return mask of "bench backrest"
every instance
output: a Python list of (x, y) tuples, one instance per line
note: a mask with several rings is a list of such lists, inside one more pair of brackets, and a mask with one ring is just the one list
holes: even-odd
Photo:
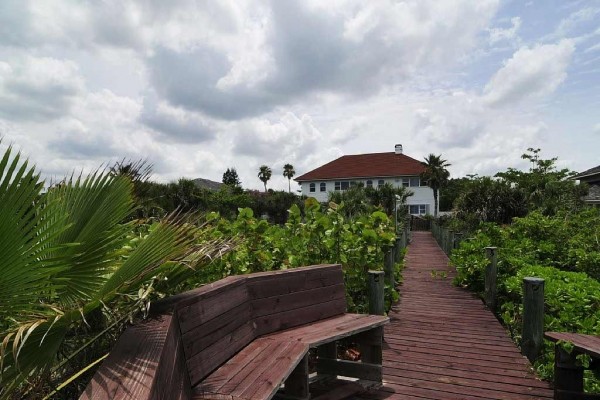
[[(127, 329), (119, 340), (86, 389), (86, 393), (105, 395), (82, 396), (81, 399), (114, 399), (123, 398), (150, 399), (189, 398), (190, 389), (247, 345), (258, 336), (312, 322), (344, 313), (346, 308), (343, 272), (340, 265), (321, 265), (315, 266), (229, 277), (209, 285), (168, 298), (151, 307), (151, 314), (165, 314)], [(144, 392), (127, 395), (131, 389), (131, 385), (144, 387)], [(119, 376), (136, 376), (142, 374), (134, 383), (123, 379)]]
[(273, 272), (252, 274), (247, 277), (248, 292), (252, 302), (252, 317), (256, 325), (257, 335), (261, 335), (309, 323), (333, 316), (346, 313), (346, 302), (343, 272), (340, 265), (321, 265)]

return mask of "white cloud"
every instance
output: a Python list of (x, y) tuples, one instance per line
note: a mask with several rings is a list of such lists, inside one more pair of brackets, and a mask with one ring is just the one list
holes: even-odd
[(511, 27), (503, 29), (504, 28), (493, 28), (489, 30), (490, 38), (490, 42), (492, 45), (500, 41), (505, 40), (511, 40), (517, 38), (517, 34), (521, 26), (522, 22), (521, 18), (519, 16), (511, 18)]
[(600, 12), (600, 8), (594, 7), (587, 7), (578, 10), (572, 13), (567, 17), (562, 19), (559, 23), (556, 29), (553, 34), (554, 37), (559, 38), (563, 38), (571, 33), (580, 25), (585, 22), (589, 21), (593, 21)]
[(576, 46), (569, 40), (563, 40), (556, 44), (539, 45), (533, 48), (523, 47), (516, 51), (511, 58), (504, 63), (503, 67), (498, 70), (486, 85), (484, 91), (486, 101), (491, 105), (501, 105), (515, 103), (528, 98), (539, 98), (553, 93), (565, 79), (567, 75), (566, 71)]
[(14, 120), (48, 120), (58, 118), (69, 112), (74, 100), (84, 89), (84, 82), (79, 73), (77, 64), (72, 61), (46, 57), (38, 58), (30, 56), (25, 56), (6, 62), (0, 62), (0, 116)]

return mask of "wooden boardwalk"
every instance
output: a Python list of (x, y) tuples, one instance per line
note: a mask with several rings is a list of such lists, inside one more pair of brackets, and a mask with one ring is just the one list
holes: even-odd
[(384, 362), (384, 385), (381, 389), (364, 393), (352, 398), (373, 399), (434, 399), (438, 400), (457, 399), (551, 399), (554, 395), (548, 383), (538, 380), (532, 373), (527, 359), (522, 357), (504, 329), (491, 312), (486, 309), (480, 300), (467, 291), (452, 285), (453, 271), (448, 266), (448, 259), (433, 238), (430, 232), (413, 232), (413, 239), (406, 257), (406, 267), (403, 273), (404, 282), (400, 288), (401, 299), (390, 312), (391, 323), (385, 327)]

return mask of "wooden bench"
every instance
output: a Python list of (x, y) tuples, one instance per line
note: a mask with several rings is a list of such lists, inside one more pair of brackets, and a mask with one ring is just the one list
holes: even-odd
[[(270, 399), (279, 391), (292, 398), (309, 398), (309, 349), (317, 350), (317, 371), (320, 377), (332, 379), (336, 374), (374, 382), (382, 382), (381, 356), (384, 324), (390, 321), (387, 317), (346, 313), (346, 301), (342, 268), (338, 265), (321, 265), (288, 270), (229, 277), (215, 283), (172, 297), (153, 305), (151, 319), (126, 330), (79, 399)], [(337, 359), (336, 341), (349, 336), (361, 347), (361, 362), (354, 362)]]
[[(554, 399), (561, 400), (583, 400), (600, 399), (600, 394), (596, 394), (584, 393), (583, 378), (584, 367), (578, 365), (576, 357), (581, 354), (586, 354), (590, 356), (592, 360), (589, 369), (595, 369), (600, 368), (600, 337), (596, 336), (572, 333), (556, 332), (546, 332), (544, 336), (549, 340), (555, 342), (555, 368)], [(560, 342), (569, 342), (572, 346), (572, 351), (568, 352), (561, 346)]]

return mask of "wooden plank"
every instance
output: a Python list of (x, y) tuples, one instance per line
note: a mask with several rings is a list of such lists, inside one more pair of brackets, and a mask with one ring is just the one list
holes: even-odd
[[(257, 384), (262, 382), (260, 379), (266, 371), (269, 371), (270, 361), (279, 357), (289, 347), (290, 343), (271, 341), (267, 350), (257, 357), (256, 361), (250, 364), (245, 369), (246, 374), (243, 375), (243, 379), (239, 380), (233, 380), (224, 386), (223, 390), (229, 389), (231, 383), (232, 390), (227, 390), (231, 395), (248, 398), (243, 394)], [(233, 388), (233, 383), (236, 386)]]
[(193, 389), (198, 393), (222, 393), (221, 388), (249, 364), (251, 363), (267, 348), (261, 340), (255, 340), (238, 353), (225, 364), (219, 368), (207, 377), (198, 385)]
[(185, 307), (202, 300), (207, 296), (211, 296), (228, 289), (233, 286), (236, 285), (244, 284), (247, 276), (241, 275), (239, 276), (230, 276), (209, 284), (204, 285), (198, 288), (165, 298), (152, 303), (150, 309), (150, 315), (170, 314), (175, 310), (179, 308)]
[(597, 358), (600, 358), (600, 336), (561, 332), (546, 332), (543, 336), (547, 339), (555, 342), (560, 340), (572, 343), (577, 350)]
[(243, 325), (251, 321), (250, 307), (248, 303), (243, 303), (225, 312), (216, 318), (211, 319), (206, 323), (200, 325), (188, 331), (182, 335), (186, 357), (190, 358), (197, 354), (220, 339), (225, 335), (238, 329)]
[(287, 330), (270, 334), (266, 336), (278, 340), (294, 340), (301, 341), (308, 344), (312, 347), (316, 347), (328, 342), (334, 341), (385, 325), (389, 320), (387, 317), (381, 316), (358, 314), (344, 314), (338, 316)]
[(257, 299), (282, 295), (293, 293), (297, 291), (301, 291), (339, 284), (344, 282), (343, 277), (343, 272), (340, 265), (327, 265), (311, 268), (299, 268), (282, 271), (272, 272), (267, 275), (258, 274), (249, 276), (247, 284), (250, 295), (253, 299)]
[[(345, 299), (345, 285), (343, 283), (334, 285), (321, 287), (307, 290), (298, 290), (291, 293), (262, 298), (256, 299), (252, 301), (252, 313), (253, 317), (257, 317), (280, 313), (287, 311), (336, 300)], [(275, 285), (279, 285), (277, 282)]]
[(255, 320), (257, 328), (257, 334), (261, 335), (277, 331), (282, 330), (309, 323), (344, 313), (346, 309), (346, 303), (345, 299), (338, 299), (333, 301), (309, 306), (303, 308), (286, 311), (279, 313), (266, 316), (258, 317)]
[(236, 330), (224, 336), (218, 341), (212, 344), (210, 347), (187, 359), (187, 365), (191, 383), (194, 387), (198, 382), (204, 378), (252, 341), (255, 337), (254, 326), (253, 322), (248, 322)]
[(100, 367), (79, 399), (129, 399), (134, 398), (143, 400), (152, 398), (151, 390), (172, 320), (171, 316), (165, 315), (138, 324), (127, 329), (120, 337), (110, 354)]
[(286, 394), (290, 394), (299, 399), (309, 398), (308, 385), (308, 346), (301, 343), (293, 342), (288, 342), (282, 351), (277, 357), (273, 356), (269, 361), (268, 365), (264, 372), (257, 377), (255, 381), (242, 395), (242, 397), (253, 399), (271, 399), (282, 383), (296, 371), (290, 382), (290, 388), (286, 387)]
[(224, 290), (217, 293), (208, 293), (202, 301), (198, 301), (188, 306), (179, 308), (177, 314), (183, 335), (188, 331), (214, 318), (218, 317), (222, 314), (244, 303), (249, 301), (248, 291), (243, 282)]

